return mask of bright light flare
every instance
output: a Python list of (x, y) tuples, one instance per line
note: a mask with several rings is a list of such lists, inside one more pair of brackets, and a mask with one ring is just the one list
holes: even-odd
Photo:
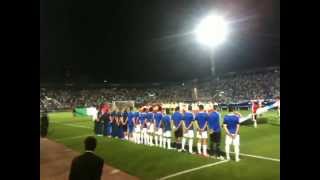
[(224, 42), (227, 37), (228, 33), (228, 25), (226, 21), (225, 21), (223, 17), (214, 15), (212, 15), (203, 19), (197, 27), (195, 31), (197, 39), (199, 42), (208, 46), (213, 47), (218, 45)]

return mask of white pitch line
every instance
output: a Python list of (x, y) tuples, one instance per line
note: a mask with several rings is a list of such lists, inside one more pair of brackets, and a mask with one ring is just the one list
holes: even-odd
[(86, 126), (78, 125), (71, 124), (67, 123), (61, 123), (53, 122), (53, 124), (65, 125), (66, 126), (77, 127), (89, 129), (93, 129), (91, 128)]
[(221, 161), (205, 165), (190, 169), (186, 170), (170, 175), (160, 178), (159, 180), (163, 180), (171, 178), (179, 175), (188, 173), (194, 171), (208, 167), (214, 166), (220, 164), (227, 162), (228, 162), (228, 160), (224, 160), (222, 161)]
[(55, 140), (58, 141), (67, 140), (81, 138), (82, 137), (86, 137), (91, 135), (93, 134), (85, 134), (87, 135), (76, 136), (68, 137), (57, 139)]
[(80, 125), (68, 124), (62, 124), (64, 125), (73, 127), (77, 127), (89, 129), (93, 129), (93, 128), (85, 126)]
[[(261, 159), (273, 161), (280, 162), (280, 159), (272, 158), (263, 156), (253, 155), (248, 154), (240, 153), (240, 155), (245, 156), (256, 158)], [(234, 152), (229, 152), (232, 153), (234, 154)]]
[(110, 174), (115, 174), (121, 171), (117, 169), (115, 169), (111, 171)]

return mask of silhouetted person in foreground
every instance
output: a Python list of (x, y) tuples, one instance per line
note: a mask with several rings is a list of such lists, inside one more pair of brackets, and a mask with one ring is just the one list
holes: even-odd
[(47, 136), (48, 132), (49, 121), (47, 113), (47, 111), (45, 111), (42, 116), (40, 120), (41, 120), (41, 125), (40, 134), (42, 138), (43, 136), (43, 138)]
[(95, 147), (96, 149), (97, 142), (95, 138), (91, 136), (90, 136), (86, 138), (84, 142), (85, 146), (85, 153), (79, 156), (74, 158), (71, 165), (71, 168), (69, 176), (69, 180), (99, 180), (101, 179), (104, 162), (104, 160), (96, 155), (94, 153)]

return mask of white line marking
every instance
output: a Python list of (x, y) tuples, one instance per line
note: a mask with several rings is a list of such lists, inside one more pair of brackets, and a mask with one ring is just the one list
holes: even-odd
[[(242, 153), (240, 153), (240, 155), (245, 156), (256, 158), (261, 159), (273, 161), (280, 162), (280, 159), (272, 158), (263, 156), (253, 155)], [(77, 127), (89, 129), (93, 129), (90, 127), (78, 125), (70, 124), (57, 123), (55, 122), (53, 123), (60, 124), (73, 127)], [(229, 153), (233, 153), (235, 152), (231, 152)]]
[(221, 161), (205, 165), (197, 167), (198, 168), (194, 168), (187, 170), (186, 170), (170, 175), (160, 178), (159, 180), (163, 180), (167, 179), (183, 174), (187, 173), (201, 169), (208, 167), (209, 167), (220, 164), (227, 162), (228, 162), (228, 160), (225, 160)]
[[(240, 153), (240, 155), (245, 156), (256, 158), (261, 159), (273, 161), (280, 162), (280, 159), (272, 158), (263, 156), (253, 155), (248, 154)], [(234, 152), (229, 152), (232, 153), (234, 154)]]
[(65, 125), (73, 127), (77, 127), (89, 129), (93, 129), (93, 128), (85, 126), (80, 125), (68, 124), (63, 124)]
[(86, 137), (91, 135), (93, 134), (88, 134), (84, 135), (78, 136), (67, 137), (63, 138), (55, 139), (57, 141), (67, 140), (81, 138), (82, 137)]
[(115, 174), (121, 171), (117, 169), (113, 169), (115, 170), (112, 170), (110, 174)]
[(66, 126), (77, 127), (89, 129), (94, 129), (92, 128), (87, 126), (77, 125), (66, 123), (59, 123), (53, 122), (53, 124), (65, 125)]

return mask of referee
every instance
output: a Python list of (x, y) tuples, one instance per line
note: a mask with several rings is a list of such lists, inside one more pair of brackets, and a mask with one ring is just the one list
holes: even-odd
[(47, 136), (49, 123), (49, 119), (48, 117), (47, 110), (45, 110), (40, 120), (40, 134), (42, 138), (43, 136), (43, 138)]
[(212, 144), (211, 149), (212, 149), (212, 153), (217, 159), (224, 160), (224, 158), (220, 149), (221, 135), (220, 117), (220, 113), (217, 111), (218, 107), (219, 106), (214, 105), (213, 107), (213, 111), (209, 113), (208, 122), (209, 132), (210, 136), (210, 140)]

